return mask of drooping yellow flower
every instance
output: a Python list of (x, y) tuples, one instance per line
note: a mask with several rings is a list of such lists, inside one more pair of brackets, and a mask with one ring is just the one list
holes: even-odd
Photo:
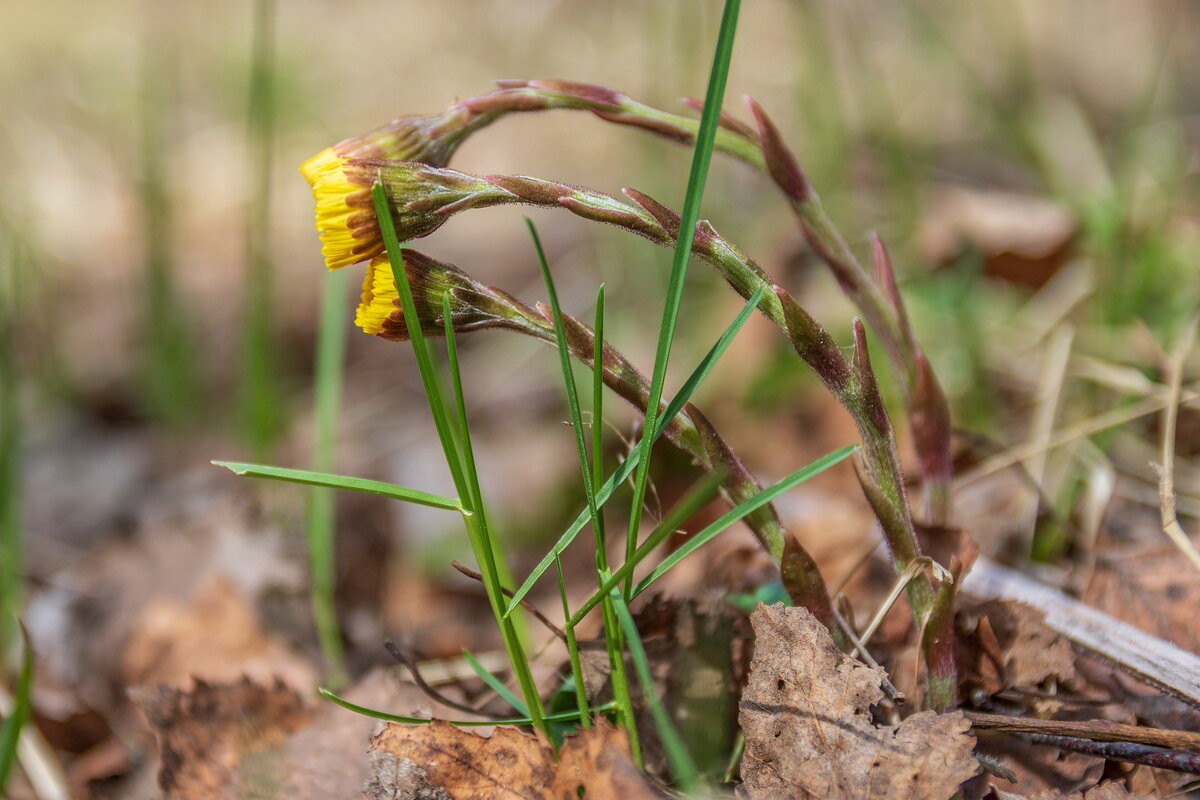
[(392, 334), (397, 330), (404, 333), (403, 313), (388, 256), (384, 254), (375, 257), (368, 263), (362, 289), (361, 300), (356, 313), (355, 324), (368, 334), (377, 335), (387, 338), (402, 338)]
[[(412, 291), (417, 315), (425, 335), (444, 335), (443, 298), (449, 298), (451, 322), (456, 332), (491, 327), (507, 327), (525, 330), (532, 319), (533, 329), (545, 324), (536, 312), (500, 290), (484, 285), (450, 264), (438, 261), (415, 250), (405, 249), (403, 253), (406, 274)], [(382, 254), (372, 259), (367, 266), (355, 322), (364, 332), (389, 340), (404, 341), (408, 340), (408, 331), (388, 255)]]
[(300, 165), (300, 169), (313, 191), (316, 209), (316, 227), (322, 241), (322, 252), (329, 269), (335, 269), (369, 259), (382, 252), (383, 246), (377, 221), (371, 208), (370, 188), (361, 178), (352, 179), (353, 172), (347, 169), (348, 159), (330, 147)]

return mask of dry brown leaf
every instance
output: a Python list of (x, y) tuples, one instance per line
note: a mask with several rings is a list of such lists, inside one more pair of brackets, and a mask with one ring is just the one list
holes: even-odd
[(770, 798), (896, 798), (944, 800), (979, 771), (972, 753), (976, 740), (967, 734), (970, 724), (960, 712), (942, 714), (924, 712), (911, 716), (898, 726), (875, 725), (868, 708), (884, 699), (880, 685), (886, 674), (849, 658), (836, 649), (826, 629), (806, 609), (758, 606), (751, 618), (756, 638), (750, 678), (740, 706), (740, 721), (747, 745), (742, 763), (743, 789), (751, 800)]
[(212, 683), (235, 682), (245, 675), (267, 685), (279, 677), (291, 686), (301, 688), (312, 686), (316, 680), (316, 672), (308, 661), (293, 653), (283, 640), (265, 631), (246, 595), (224, 576), (214, 575), (202, 585), (191, 602), (186, 605), (170, 597), (159, 596), (149, 603), (131, 631), (122, 665), (122, 676), (127, 686), (167, 684), (184, 689), (193, 677)]
[(927, 260), (939, 264), (948, 263), (967, 246), (979, 249), (986, 274), (1010, 283), (1039, 288), (1049, 281), (1070, 255), (1071, 244), (1078, 230), (1078, 224), (1062, 206), (1035, 196), (954, 187), (944, 191), (923, 224), (919, 241)]
[(524, 800), (647, 800), (657, 797), (632, 761), (626, 735), (604, 722), (566, 738), (556, 763), (552, 749), (542, 737), (499, 726), (489, 739), (442, 721), (420, 726), (390, 724), (371, 741), (376, 760), (376, 776), (367, 790), (368, 798), (427, 797), (472, 798), (520, 798)]
[(1082, 598), (1084, 602), (1142, 630), (1167, 640), (1192, 653), (1200, 653), (1200, 626), (1196, 625), (1195, 610), (1200, 603), (1200, 574), (1186, 566), (1176, 549), (1165, 546), (1128, 554), (1110, 554), (1098, 559), (1093, 577)]
[(1075, 657), (1069, 643), (1043, 623), (1043, 615), (1025, 604), (1002, 600), (994, 600), (976, 604), (965, 603), (960, 611), (958, 624), (960, 629), (958, 660), (962, 679), (980, 687), (990, 694), (1012, 687), (1034, 688), (1051, 677), (1069, 681), (1075, 674)]
[(1109, 781), (1082, 793), (1075, 793), (1068, 795), (1052, 791), (1042, 792), (1028, 796), (1027, 800), (1154, 800), (1158, 796), (1131, 792), (1124, 784), (1113, 781)]
[[(160, 778), (169, 798), (264, 798), (278, 795), (294, 800), (358, 800), (372, 773), (366, 749), (379, 722), (324, 701), (310, 708), (300, 701), (300, 696), (280, 685), (270, 690), (244, 681), (224, 686), (201, 684), (192, 693), (169, 689), (134, 691), (159, 736), (163, 768)], [(393, 710), (403, 713), (429, 713), (426, 696), (410, 684), (398, 683), (388, 672), (376, 669), (343, 693), (349, 701), (368, 707)], [(267, 795), (262, 782), (256, 780), (268, 766), (272, 784)], [(433, 713), (448, 713), (450, 709), (434, 704)], [(144, 791), (129, 796), (148, 796)]]
[(163, 686), (155, 692), (143, 691), (138, 699), (159, 736), (162, 762), (159, 780), (166, 800), (196, 800), (295, 797), (289, 790), (288, 770), (283, 751), (288, 735), (310, 724), (311, 712), (300, 695), (280, 683), (269, 689), (244, 680), (232, 685), (210, 685), (199, 680), (191, 693)]

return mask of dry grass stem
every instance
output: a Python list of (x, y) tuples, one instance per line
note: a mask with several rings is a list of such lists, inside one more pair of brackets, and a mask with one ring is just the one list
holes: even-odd
[(1074, 329), (1069, 325), (1064, 324), (1054, 329), (1047, 343), (1039, 372), (1035, 405), (1031, 422), (1029, 438), (1025, 445), (1034, 451), (1024, 462), (1026, 471), (1033, 483), (1040, 490), (1027, 496), (1020, 511), (1016, 512), (1021, 518), (1019, 529), (1024, 534), (1023, 551), (1028, 553), (1034, 537), (1041, 490), (1045, 484), (1048, 448), (1047, 444), (1052, 436), (1067, 375), (1067, 368), (1074, 339)]
[(1163, 530), (1173, 543), (1196, 569), (1200, 572), (1200, 554), (1179, 523), (1176, 510), (1176, 497), (1174, 484), (1175, 468), (1175, 443), (1183, 375), (1187, 358), (1194, 346), (1200, 314), (1189, 320), (1168, 363), (1170, 393), (1163, 418), (1162, 465), (1153, 465), (1159, 479), (1159, 495)]
[(926, 568), (930, 569), (936, 576), (943, 580), (952, 580), (950, 574), (940, 565), (928, 556), (920, 556), (910, 561), (904, 570), (896, 578), (887, 596), (860, 637), (861, 646), (865, 647), (895, 602), (910, 582), (923, 574)]
[[(1080, 421), (1064, 428), (1043, 443), (1037, 445), (1027, 444), (1015, 447), (986, 460), (973, 469), (962, 474), (955, 482), (956, 487), (960, 488), (971, 484), (1025, 460), (1043, 450), (1050, 450), (1081, 438), (1090, 436), (1105, 430), (1123, 425), (1162, 410), (1168, 405), (1169, 399), (1153, 397), (1143, 400), (1123, 408), (1111, 410)], [(1200, 399), (1200, 381), (1189, 384), (1179, 398), (1180, 405), (1189, 404)]]
[[(53, 750), (31, 719), (21, 728), (17, 752), (18, 762), (30, 784), (38, 800), (72, 800), (73, 797), (67, 777)], [(0, 684), (0, 718), (7, 718), (14, 706), (14, 699), (5, 687)]]

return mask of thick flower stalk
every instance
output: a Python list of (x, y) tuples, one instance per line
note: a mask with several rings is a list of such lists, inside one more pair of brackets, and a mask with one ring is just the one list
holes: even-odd
[[(557, 347), (557, 342), (551, 310), (544, 306), (530, 307), (501, 290), (485, 285), (451, 265), (443, 263), (408, 248), (403, 256), (423, 332), (434, 336), (443, 334), (442, 297), (448, 297), (452, 325), (457, 332), (497, 327), (517, 331)], [(843, 637), (835, 622), (830, 598), (815, 562), (790, 532), (784, 528), (773, 506), (768, 504), (747, 516), (745, 521), (774, 562), (780, 567), (783, 583), (793, 601), (806, 607), (829, 628), (840, 642)], [(701, 411), (689, 402), (664, 429), (664, 436), (707, 471), (723, 470), (727, 474), (720, 491), (733, 506), (750, 499), (762, 488)], [(388, 258), (380, 257), (369, 263), (356, 321), (365, 331), (389, 340), (406, 341), (407, 332)], [(608, 387), (644, 414), (649, 400), (649, 381), (622, 354), (604, 342), (600, 376)], [(593, 369), (595, 338), (591, 328), (574, 317), (563, 315), (568, 350), (574, 358)]]
[[(761, 287), (767, 287), (758, 308), (787, 334), (795, 350), (847, 409), (858, 427), (863, 442), (861, 475), (864, 492), (879, 519), (897, 571), (902, 573), (921, 553), (911, 517), (893, 431), (871, 367), (862, 322), (855, 321), (853, 355), (847, 358), (827, 331), (815, 321), (787, 291), (771, 282), (763, 269), (720, 235), (707, 221), (698, 223), (692, 252), (715, 267), (740, 296), (748, 298)], [(391, 202), (399, 238), (419, 238), (433, 232), (459, 210), (517, 203), (564, 208), (583, 218), (616, 225), (664, 246), (674, 246), (680, 218), (675, 212), (635, 189), (622, 190), (632, 203), (583, 188), (524, 176), (473, 176), (458, 171), (409, 162), (364, 159), (349, 161), (345, 170), (360, 180), (381, 180)], [(933, 583), (924, 573), (907, 585), (908, 599), (918, 626), (924, 626), (931, 612), (934, 596)], [(934, 676), (938, 686), (954, 685), (953, 676)], [(951, 658), (927, 658), (927, 664), (952, 665)], [(953, 698), (932, 697), (934, 705), (949, 706)]]
[[(771, 120), (757, 104), (748, 100), (757, 128), (722, 113), (714, 147), (771, 176), (795, 212), (808, 241), (879, 336), (892, 363), (900, 375), (921, 470), (927, 487), (926, 511), (933, 524), (947, 524), (950, 514), (949, 486), (952, 476), (948, 402), (910, 328), (886, 252), (876, 238), (873, 256), (874, 273), (866, 271), (828, 217), (819, 198)], [(559, 109), (588, 110), (601, 119), (646, 130), (684, 144), (693, 143), (699, 122), (642, 104), (615, 90), (594, 84), (562, 80), (500, 80), (497, 91), (458, 102), (437, 117), (400, 119), (374, 133), (344, 142), (308, 161), (315, 167), (330, 157), (380, 158), (417, 161), (440, 166), (447, 164), (458, 144), (469, 134), (510, 113)], [(372, 247), (358, 240), (347, 243), (345, 216), (360, 224), (352, 230), (369, 239), (369, 222), (351, 212), (330, 216), (328, 238), (341, 245), (332, 247), (338, 253), (330, 263), (331, 268), (373, 256)], [(701, 103), (688, 99), (687, 103), (698, 110)]]
[[(887, 254), (878, 239), (874, 242), (874, 276), (863, 267), (828, 216), (821, 201), (773, 122), (756, 102), (746, 98), (757, 127), (751, 127), (724, 113), (714, 147), (770, 175), (793, 209), (809, 243), (878, 334), (896, 370), (900, 373), (918, 456), (929, 490), (927, 504), (932, 523), (946, 524), (950, 511), (949, 485), (951, 478), (949, 405), (912, 332)], [(610, 122), (632, 126), (690, 145), (698, 129), (697, 121), (652, 108), (605, 87), (555, 80), (503, 81), (497, 91), (462, 103), (481, 114), (561, 108), (583, 108)], [(703, 104), (689, 99), (687, 104), (699, 110)]]

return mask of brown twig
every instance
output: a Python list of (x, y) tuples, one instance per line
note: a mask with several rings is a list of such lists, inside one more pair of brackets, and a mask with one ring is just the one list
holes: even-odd
[(1200, 733), (1178, 730), (1169, 730), (1130, 725), (1105, 720), (1065, 721), (1013, 717), (1002, 715), (964, 711), (965, 715), (976, 730), (998, 730), (1020, 733), (1029, 733), (1087, 739), (1106, 742), (1122, 742), (1149, 746), (1200, 751)]
[(454, 700), (443, 694), (431, 685), (424, 679), (416, 662), (391, 641), (384, 641), (384, 647), (392, 657), (406, 667), (417, 687), (433, 700), (441, 704), (472, 715), (485, 717), (494, 716), (482, 712), (466, 704)]
[[(531, 614), (558, 638), (565, 643), (567, 639), (566, 633), (545, 616), (540, 610), (526, 600), (521, 600), (520, 605)], [(480, 573), (456, 561), (452, 561), (451, 566), (465, 576), (482, 583), (483, 577)], [(502, 591), (506, 597), (512, 598), (515, 593), (507, 587), (502, 587)]]
[(1019, 733), (1018, 735), (1034, 743), (1052, 746), (1062, 749), (1116, 761), (1131, 763), (1192, 774), (1200, 774), (1200, 753), (1167, 749), (1128, 742), (1107, 742), (1061, 736)]

